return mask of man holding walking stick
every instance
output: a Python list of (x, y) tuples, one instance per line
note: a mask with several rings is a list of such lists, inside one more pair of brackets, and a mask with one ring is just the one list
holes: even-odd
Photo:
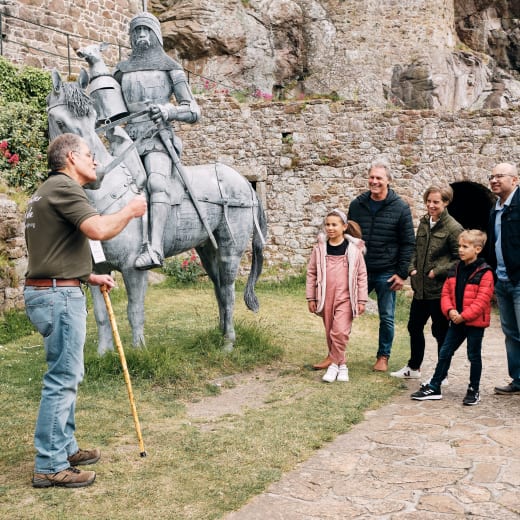
[(49, 176), (29, 201), (25, 223), (25, 233), (29, 259), (24, 292), (26, 311), (31, 322), (43, 336), (46, 359), (48, 367), (43, 379), (43, 386), (34, 439), (36, 451), (35, 467), (32, 485), (36, 488), (59, 486), (72, 488), (88, 486), (95, 481), (95, 471), (80, 471), (77, 466), (93, 464), (100, 459), (99, 448), (87, 450), (80, 449), (75, 437), (75, 406), (78, 386), (84, 375), (83, 350), (86, 333), (86, 302), (81, 283), (103, 285), (110, 289), (116, 284), (111, 276), (93, 274), (89, 240), (108, 240), (120, 233), (133, 218), (141, 217), (148, 210), (144, 195), (138, 195), (116, 214), (102, 215), (90, 204), (82, 187), (96, 180), (96, 162), (86, 142), (78, 135), (66, 133), (61, 135), (51, 142), (48, 151)]

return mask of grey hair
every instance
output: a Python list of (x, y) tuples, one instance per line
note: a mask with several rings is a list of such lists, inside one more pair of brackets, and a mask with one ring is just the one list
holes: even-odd
[(516, 165), (511, 163), (499, 163), (501, 164), (497, 164), (493, 169), (493, 172), (498, 171), (502, 172), (500, 173), (505, 173), (514, 177), (518, 178), (518, 171)]
[(51, 171), (59, 171), (65, 167), (67, 163), (66, 160), (67, 155), (70, 151), (79, 152), (81, 144), (83, 140), (79, 135), (70, 133), (64, 133), (53, 140), (48, 147), (47, 158), (48, 166)]
[(387, 176), (388, 181), (391, 182), (393, 181), (393, 175), (391, 171), (389, 161), (385, 158), (378, 158), (374, 160), (373, 160), (370, 165), (368, 170), (369, 174), (373, 168), (384, 168)]

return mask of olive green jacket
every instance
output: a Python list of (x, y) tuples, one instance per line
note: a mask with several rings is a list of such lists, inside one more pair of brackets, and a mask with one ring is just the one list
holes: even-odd
[[(445, 209), (434, 227), (430, 229), (430, 218), (428, 214), (421, 218), (416, 233), (416, 243), (409, 269), (409, 273), (417, 269), (417, 274), (411, 276), (411, 285), (414, 292), (414, 298), (420, 300), (427, 300), (440, 299), (442, 287), (450, 268), (458, 259), (458, 237), (463, 228)], [(435, 275), (433, 279), (428, 278), (428, 274), (432, 269)]]

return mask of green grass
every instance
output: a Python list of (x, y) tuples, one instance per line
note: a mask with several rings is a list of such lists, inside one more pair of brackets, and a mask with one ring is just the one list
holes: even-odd
[[(126, 322), (124, 292), (120, 289), (110, 293), (131, 376), (147, 457), (141, 458), (119, 359), (114, 353), (98, 358), (93, 312), (89, 313), (85, 379), (80, 388), (77, 407), (77, 438), (83, 447), (101, 446), (103, 459), (94, 468), (99, 475), (94, 485), (81, 490), (34, 490), (30, 485), (34, 454), (32, 437), (45, 365), (39, 334), (26, 334), (23, 315), (9, 318), (5, 330), (12, 330), (15, 339), (0, 346), (1, 451), (0, 456), (0, 518), (76, 519), (179, 518), (216, 519), (241, 506), (286, 472), (362, 419), (365, 410), (379, 407), (402, 388), (400, 381), (371, 371), (376, 349), (377, 316), (364, 316), (356, 320), (348, 350), (350, 383), (325, 385), (320, 381), (321, 374), (308, 369), (309, 365), (322, 358), (326, 351), (322, 321), (308, 312), (301, 278), (281, 284), (260, 283), (257, 290), (262, 309), (255, 315), (246, 310), (238, 291), (236, 308), (237, 340), (235, 351), (226, 355), (220, 350), (221, 338), (216, 328), (217, 310), (211, 286), (203, 284), (195, 287), (171, 288), (162, 285), (150, 287), (147, 297), (146, 348), (135, 350), (130, 345), (131, 332)], [(210, 404), (240, 383), (240, 378), (250, 377), (267, 385), (267, 394), (256, 404), (253, 399), (242, 413), (226, 413), (210, 417), (191, 416), (188, 412), (191, 403)], [(402, 318), (398, 324), (391, 364), (393, 370), (401, 367), (408, 355), (408, 337)], [(405, 310), (409, 302), (401, 296), (398, 307)], [(248, 385), (236, 388), (246, 391)]]

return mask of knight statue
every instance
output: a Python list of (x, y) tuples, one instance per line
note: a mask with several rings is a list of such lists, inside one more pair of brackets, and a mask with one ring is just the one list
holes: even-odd
[[(172, 197), (169, 179), (173, 172), (172, 166), (179, 168), (178, 160), (181, 150), (181, 141), (174, 133), (171, 121), (194, 123), (200, 119), (200, 109), (192, 94), (182, 66), (167, 55), (164, 50), (159, 20), (150, 13), (145, 11), (131, 18), (129, 31), (132, 51), (128, 59), (117, 64), (113, 76), (120, 85), (127, 112), (131, 117), (125, 128), (126, 132), (137, 145), (137, 149), (146, 171), (146, 185), (150, 200), (150, 245), (146, 237), (143, 237), (143, 248), (135, 263), (137, 269), (148, 269), (162, 265), (164, 256), (163, 247), (163, 236)], [(175, 99), (175, 105), (170, 102), (173, 95)]]

